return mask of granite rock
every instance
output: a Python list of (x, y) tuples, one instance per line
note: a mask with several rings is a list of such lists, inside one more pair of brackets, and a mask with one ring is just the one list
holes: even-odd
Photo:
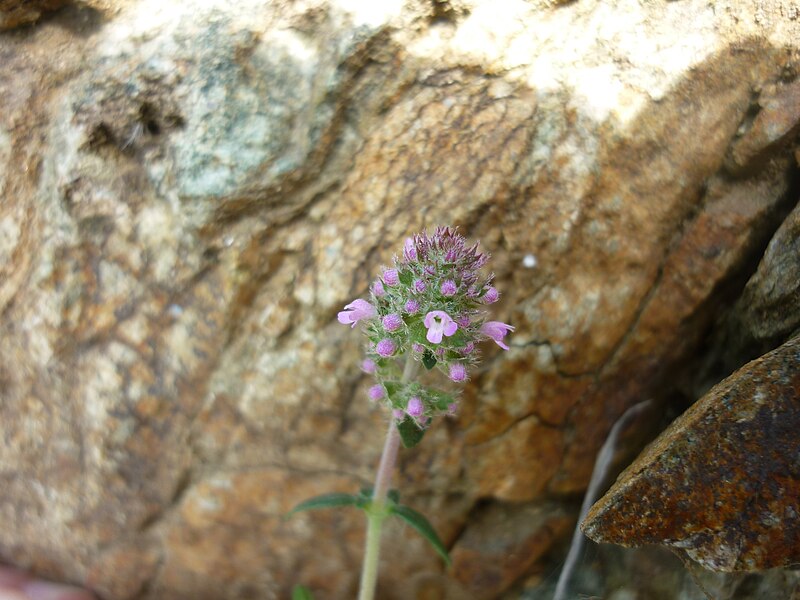
[(0, 3), (0, 31), (14, 28), (22, 25), (36, 22), (42, 15), (43, 13), (54, 10), (68, 3), (70, 0), (2, 0)]
[[(409, 233), (441, 224), (455, 224), (490, 251), (502, 300), (494, 317), (517, 326), (509, 353), (485, 347), (485, 367), (470, 380), (458, 418), (437, 423), (423, 445), (402, 457), (398, 481), (409, 504), (430, 515), (453, 552), (479, 553), (486, 533), (469, 521), (473, 506), (513, 502), (545, 506), (584, 489), (598, 448), (618, 415), (645, 396), (668, 397), (676, 371), (697, 352), (720, 306), (730, 306), (796, 194), (797, 169), (791, 114), (783, 134), (752, 144), (755, 168), (733, 172), (729, 158), (758, 123), (754, 90), (762, 90), (765, 128), (776, 121), (798, 65), (799, 23), (783, 17), (778, 0), (750, 7), (740, 3), (562, 3), (466, 0), (444, 3), (304, 0), (300, 2), (111, 0), (61, 9), (36, 25), (1, 34), (0, 43), (0, 414), (3, 426), (0, 558), (50, 577), (88, 585), (107, 598), (283, 598), (298, 580), (326, 597), (352, 597), (364, 530), (359, 514), (309, 514), (283, 523), (280, 513), (311, 494), (368, 486), (380, 451), (384, 419), (366, 403), (358, 337), (334, 321), (340, 307), (360, 294)], [(382, 568), (382, 598), (402, 597), (403, 585), (420, 573), (431, 582), (445, 570), (429, 550), (410, 542), (392, 553), (392, 568)]]

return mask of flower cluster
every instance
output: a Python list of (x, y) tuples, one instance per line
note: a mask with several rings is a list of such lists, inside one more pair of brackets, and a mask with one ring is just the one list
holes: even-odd
[(371, 284), (370, 302), (357, 298), (338, 314), (339, 322), (353, 326), (363, 322), (368, 340), (367, 358), (362, 365), (363, 371), (375, 375), (377, 382), (368, 392), (371, 399), (385, 401), (398, 421), (410, 421), (423, 430), (435, 415), (455, 413), (456, 406), (452, 395), (414, 382), (401, 381), (396, 359), (404, 356), (420, 362), (428, 369), (439, 368), (452, 382), (461, 383), (467, 381), (470, 369), (480, 360), (476, 344), (491, 339), (505, 350), (509, 348), (504, 339), (514, 327), (497, 321), (486, 321), (485, 306), (497, 302), (500, 294), (492, 284), (493, 276), (483, 277), (480, 271), (489, 258), (478, 251), (478, 244), (468, 246), (464, 238), (454, 228), (438, 227), (433, 235), (420, 234), (406, 240), (402, 255), (394, 258), (393, 266), (382, 270), (382, 275)]

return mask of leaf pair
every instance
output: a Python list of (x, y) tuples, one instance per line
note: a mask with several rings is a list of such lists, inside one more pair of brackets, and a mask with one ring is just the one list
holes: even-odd
[[(431, 544), (434, 549), (449, 566), (451, 561), (447, 550), (430, 523), (422, 514), (407, 506), (399, 504), (399, 495), (396, 490), (391, 490), (388, 495), (386, 509), (386, 516), (396, 516), (409, 525)], [(299, 512), (310, 510), (348, 506), (353, 506), (369, 512), (372, 500), (370, 489), (364, 489), (358, 494), (332, 493), (319, 496), (303, 501), (292, 509), (285, 517), (288, 518)], [(300, 596), (300, 600), (304, 598)]]

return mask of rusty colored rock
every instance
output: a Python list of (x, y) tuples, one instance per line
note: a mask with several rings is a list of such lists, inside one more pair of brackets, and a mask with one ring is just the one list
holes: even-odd
[(665, 431), (620, 477), (605, 496), (592, 509), (583, 523), (583, 530), (594, 541), (626, 545), (663, 544), (677, 548), (708, 569), (727, 572), (763, 570), (794, 565), (800, 561), (800, 516), (797, 509), (800, 485), (800, 336), (750, 363), (713, 388)]

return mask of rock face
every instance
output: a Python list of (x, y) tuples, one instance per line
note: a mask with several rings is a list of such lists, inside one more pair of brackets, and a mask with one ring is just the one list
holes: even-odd
[[(127, 0), (66, 6), (38, 24), (2, 33), (0, 44), (0, 419), (3, 423), (0, 558), (48, 576), (88, 585), (108, 599), (280, 598), (298, 581), (329, 598), (352, 598), (363, 539), (363, 519), (354, 512), (309, 514), (284, 523), (280, 515), (307, 496), (368, 486), (380, 452), (384, 416), (370, 411), (364, 395), (370, 381), (357, 370), (360, 338), (334, 321), (337, 310), (359, 294), (410, 232), (454, 224), (490, 252), (503, 301), (495, 318), (516, 325), (511, 352), (486, 349), (486, 368), (468, 384), (459, 420), (437, 424), (420, 447), (404, 454), (398, 481), (407, 503), (429, 515), (456, 556), (493, 556), (483, 520), (470, 521), (474, 506), (501, 505), (506, 522), (583, 490), (601, 442), (617, 417), (643, 397), (670, 398), (685, 364), (703, 350), (705, 335), (722, 309), (734, 304), (775, 230), (798, 198), (796, 89), (800, 24), (778, 0), (749, 5), (688, 0), (678, 3), (484, 1), (300, 2)], [(401, 597), (412, 578), (439, 577), (444, 568), (413, 543), (391, 550), (381, 578), (381, 598)], [(765, 258), (761, 281), (746, 290), (770, 303), (771, 281), (787, 282), (781, 333), (798, 319), (786, 268)], [(496, 577), (497, 594), (532, 568), (519, 559)], [(529, 531), (513, 543), (541, 554), (555, 537)]]
[(679, 418), (624, 472), (606, 496), (593, 507), (583, 524), (584, 532), (595, 541), (627, 545), (664, 544), (684, 550), (693, 560), (714, 571), (757, 571), (795, 565), (800, 561), (800, 517), (797, 500), (800, 495), (800, 365), (800, 336), (751, 363), (724, 380)]
[(44, 12), (51, 11), (60, 7), (67, 3), (69, 0), (2, 0), (0, 3), (0, 30), (16, 28), (21, 25), (35, 22), (41, 17)]
[(800, 304), (800, 207), (796, 207), (779, 228), (769, 244), (755, 273), (748, 282), (736, 304), (727, 316), (722, 331), (726, 337), (729, 357), (743, 348), (751, 348), (755, 351), (767, 351), (800, 327), (800, 316), (797, 309)]

